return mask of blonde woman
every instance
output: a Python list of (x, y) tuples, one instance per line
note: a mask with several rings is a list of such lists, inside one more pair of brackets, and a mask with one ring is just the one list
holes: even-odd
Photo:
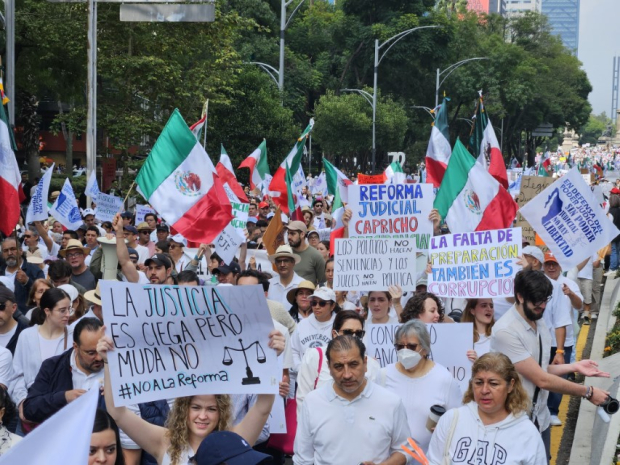
[[(232, 404), (229, 395), (201, 395), (177, 398), (168, 417), (166, 427), (162, 427), (148, 423), (124, 407), (115, 407), (112, 396), (109, 371), (107, 361), (108, 351), (113, 350), (113, 342), (107, 337), (102, 337), (98, 343), (97, 350), (105, 364), (105, 381), (104, 385), (106, 405), (106, 409), (122, 430), (143, 449), (156, 458), (158, 465), (186, 465), (190, 457), (194, 456), (203, 439), (214, 431), (230, 430), (240, 435), (251, 445), (255, 443), (270, 414), (275, 395), (257, 395), (257, 401), (240, 423), (232, 428)], [(279, 331), (272, 331), (269, 346), (279, 354), (284, 348), (285, 339)]]
[(544, 445), (539, 432), (527, 414), (529, 407), (529, 399), (516, 370), (508, 357), (499, 353), (487, 353), (474, 362), (468, 389), (463, 398), (464, 406), (450, 410), (441, 417), (432, 436), (427, 457), (432, 465), (475, 463), (479, 457), (487, 457), (490, 463), (501, 463), (505, 465), (539, 465), (548, 463)]

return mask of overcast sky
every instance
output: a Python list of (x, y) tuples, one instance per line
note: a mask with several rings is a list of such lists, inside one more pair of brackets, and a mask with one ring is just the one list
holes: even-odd
[(580, 31), (578, 55), (593, 87), (589, 99), (595, 114), (599, 114), (604, 111), (610, 117), (611, 107), (612, 78), (613, 60), (614, 55), (620, 55), (620, 34), (618, 34), (618, 27), (620, 19), (620, 0), (580, 0)]

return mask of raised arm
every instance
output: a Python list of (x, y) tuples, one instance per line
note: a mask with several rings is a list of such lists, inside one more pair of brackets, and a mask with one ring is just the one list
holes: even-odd
[(117, 213), (114, 218), (113, 223), (113, 227), (116, 233), (116, 246), (118, 261), (121, 267), (122, 271), (128, 282), (133, 283), (139, 283), (139, 276), (138, 271), (130, 259), (127, 247), (124, 240), (123, 221), (119, 213)]
[(162, 463), (163, 457), (168, 447), (168, 442), (165, 436), (166, 430), (165, 428), (149, 423), (138, 416), (125, 407), (116, 407), (114, 404), (108, 364), (108, 351), (113, 350), (113, 344), (110, 338), (103, 336), (99, 341), (97, 347), (98, 352), (104, 361), (104, 392), (107, 412), (112, 416), (120, 428), (139, 446), (147, 452), (156, 458), (158, 463)]

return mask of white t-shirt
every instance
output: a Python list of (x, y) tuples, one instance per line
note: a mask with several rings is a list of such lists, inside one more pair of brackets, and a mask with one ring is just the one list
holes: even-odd
[(595, 260), (599, 260), (598, 254), (595, 253), (588, 261), (584, 267), (578, 272), (578, 278), (587, 279), (593, 280), (593, 261)]
[(479, 340), (474, 343), (474, 349), (478, 357), (480, 357), (485, 354), (491, 352), (491, 337), (484, 334), (479, 334)]
[(432, 434), (425, 426), (432, 405), (441, 405), (448, 410), (462, 405), (462, 395), (458, 383), (444, 366), (435, 363), (434, 367), (424, 376), (417, 378), (412, 378), (403, 374), (397, 369), (395, 364), (389, 365), (383, 369), (378, 381), (388, 390), (394, 393), (402, 400), (406, 410), (411, 435), (423, 450), (427, 451)]
[(0, 347), (6, 347), (15, 333), (18, 325), (16, 324), (13, 328), (6, 333), (4, 334), (0, 334)]
[[(58, 354), (59, 352), (58, 348), (62, 343), (64, 346), (64, 342), (65, 334), (61, 335), (59, 338), (53, 339), (47, 339), (43, 337), (40, 333), (38, 333), (40, 352), (41, 356), (41, 360), (43, 361)], [(70, 341), (67, 341), (68, 346)]]
[(149, 257), (150, 259), (150, 254), (148, 248), (138, 244), (133, 248), (137, 251), (138, 255), (138, 262), (139, 264), (143, 264)]

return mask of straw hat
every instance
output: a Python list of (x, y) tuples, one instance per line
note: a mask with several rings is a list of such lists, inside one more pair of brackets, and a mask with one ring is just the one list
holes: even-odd
[(313, 292), (315, 291), (316, 287), (311, 281), (305, 280), (301, 281), (297, 287), (292, 289), (287, 292), (287, 299), (288, 301), (292, 306), (295, 302), (296, 294), (298, 290), (303, 289), (307, 289), (312, 291)]
[(88, 301), (94, 304), (98, 305), (102, 305), (100, 287), (98, 282), (95, 290), (91, 290), (84, 293), (84, 298)]
[(273, 263), (275, 263), (275, 260), (279, 258), (289, 258), (294, 259), (296, 265), (301, 261), (301, 257), (293, 252), (290, 245), (280, 245), (277, 249), (275, 254), (268, 257), (269, 260)]
[(67, 246), (66, 248), (59, 251), (59, 255), (64, 258), (65, 258), (67, 252), (71, 250), (76, 250), (78, 249), (82, 251), (85, 256), (89, 255), (90, 253), (90, 249), (83, 247), (80, 241), (76, 239), (72, 239), (68, 241)]

